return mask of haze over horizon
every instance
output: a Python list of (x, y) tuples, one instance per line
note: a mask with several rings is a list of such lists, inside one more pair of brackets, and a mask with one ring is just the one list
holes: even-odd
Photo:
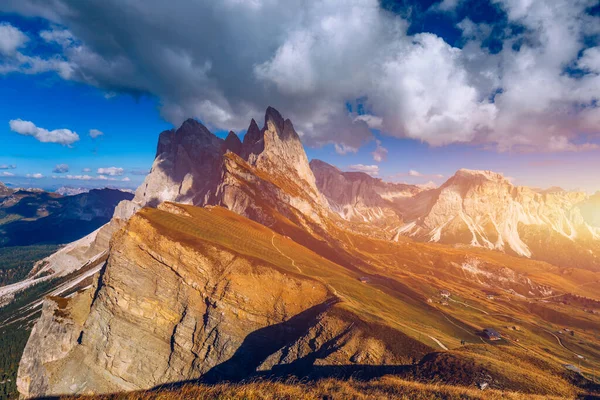
[(511, 0), (382, 1), (373, 0), (313, 2), (305, 9), (302, 1), (281, 2), (266, 0), (184, 4), (166, 10), (161, 1), (133, 2), (121, 9), (119, 2), (25, 1), (0, 1), (0, 140), (0, 181), (18, 186), (54, 189), (61, 186), (137, 188), (152, 164), (158, 134), (192, 116), (223, 138), (230, 129), (243, 136), (251, 118), (260, 121), (268, 104), (290, 117), (307, 148), (308, 157), (321, 159), (347, 171), (362, 171), (388, 181), (439, 185), (461, 168), (492, 170), (503, 173), (516, 185), (578, 189), (592, 193), (600, 189), (596, 172), (600, 166), (600, 46), (600, 8), (594, 0), (537, 2)]

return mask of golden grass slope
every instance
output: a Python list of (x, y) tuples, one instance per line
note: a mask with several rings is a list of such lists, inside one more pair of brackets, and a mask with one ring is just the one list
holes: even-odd
[[(489, 390), (482, 391), (478, 389), (446, 385), (442, 384), (414, 382), (391, 376), (387, 376), (367, 382), (352, 380), (325, 379), (314, 382), (305, 382), (293, 380), (280, 382), (258, 381), (240, 384), (196, 385), (190, 384), (178, 389), (153, 391), (90, 397), (78, 397), (82, 399), (114, 400), (205, 400), (213, 399), (226, 400), (316, 400), (329, 399), (384, 400), (390, 399), (407, 400), (432, 400), (436, 399), (453, 400), (555, 400), (569, 398), (561, 396), (540, 396), (507, 391)], [(66, 400), (74, 397), (62, 397)]]
[[(494, 376), (502, 388), (549, 395), (574, 396), (578, 391), (572, 383), (575, 378), (563, 366), (568, 363), (576, 364), (575, 352), (567, 346), (575, 340), (554, 337), (558, 325), (531, 311), (529, 303), (536, 301), (508, 291), (501, 291), (494, 301), (485, 296), (486, 283), (475, 280), (459, 268), (460, 263), (473, 256), (479, 257), (487, 264), (497, 267), (508, 265), (531, 280), (540, 280), (546, 285), (552, 284), (555, 291), (576, 289), (581, 285), (579, 272), (568, 275), (555, 273), (549, 265), (487, 251), (472, 252), (468, 250), (435, 244), (414, 243), (409, 241), (394, 243), (339, 231), (340, 242), (323, 244), (323, 248), (341, 245), (351, 259), (357, 259), (356, 264), (343, 266), (312, 251), (289, 238), (220, 207), (202, 208), (171, 204), (160, 207), (170, 210), (143, 209), (137, 216), (146, 219), (163, 234), (191, 246), (207, 241), (230, 249), (246, 256), (267, 261), (286, 273), (302, 275), (322, 282), (342, 300), (334, 308), (347, 313), (358, 320), (398, 330), (414, 340), (437, 350), (452, 349), (455, 359), (468, 360)], [(599, 345), (594, 336), (595, 327), (600, 328), (600, 320), (574, 311), (572, 323), (577, 331), (578, 350), (584, 355), (582, 371), (590, 377), (598, 364)], [(488, 342), (480, 336), (480, 330), (490, 326), (499, 329), (505, 338), (499, 345)], [(292, 224), (281, 218), (278, 228), (310, 246), (313, 241), (301, 237)], [(451, 300), (444, 306), (438, 292), (445, 288), (452, 292)], [(452, 376), (439, 376), (446, 382), (452, 382)], [(540, 307), (549, 307), (554, 305), (539, 302)], [(469, 343), (468, 350), (462, 346), (463, 341)], [(579, 323), (592, 324), (585, 329)], [(426, 379), (437, 379), (424, 373)], [(427, 367), (435, 369), (435, 362)], [(582, 272), (589, 280), (588, 272)], [(464, 384), (474, 385), (475, 381)]]

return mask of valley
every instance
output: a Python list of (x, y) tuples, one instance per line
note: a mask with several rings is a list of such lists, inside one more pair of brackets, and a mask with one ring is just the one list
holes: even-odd
[[(514, 188), (497, 174), (460, 171), (439, 189), (389, 184), (359, 173), (347, 174), (314, 159), (310, 165), (291, 122), (269, 107), (261, 130), (253, 119), (243, 142), (232, 133), (223, 141), (195, 120), (188, 120), (178, 129), (161, 133), (153, 168), (132, 199), (120, 202), (108, 224), (37, 263), (28, 279), (0, 289), (5, 304), (1, 326), (31, 332), (21, 358), (16, 384), (23, 397), (105, 394), (161, 388), (168, 397), (181, 391), (230, 390), (229, 382), (241, 393), (254, 385), (259, 392), (275, 381), (309, 380), (316, 393), (327, 383), (347, 390), (396, 379), (398, 394), (420, 386), (425, 392), (440, 390), (450, 396), (472, 396), (483, 387), (491, 397), (536, 395), (572, 398), (596, 391), (600, 361), (599, 268), (578, 255), (597, 246), (593, 221), (582, 220), (578, 203), (563, 202), (573, 194), (532, 194), (539, 214), (538, 222), (518, 220), (509, 212), (507, 222), (532, 253), (518, 253), (511, 247), (483, 246), (483, 230), (446, 225), (429, 236), (412, 235), (410, 226), (424, 230), (435, 218), (480, 213), (482, 217), (468, 217), (482, 225), (488, 209), (468, 204), (483, 204), (505, 192), (495, 210), (515, 208), (524, 189)], [(558, 242), (554, 250), (573, 254), (578, 262), (539, 252), (527, 236), (536, 229), (555, 229), (551, 216), (559, 221), (575, 221), (592, 236), (574, 236)], [(497, 332), (498, 340), (485, 335), (486, 328)], [(294, 384), (283, 383), (280, 390), (293, 390)]]

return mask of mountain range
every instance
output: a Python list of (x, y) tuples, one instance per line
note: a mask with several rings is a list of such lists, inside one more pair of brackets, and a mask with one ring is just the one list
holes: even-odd
[(23, 246), (35, 244), (63, 244), (71, 242), (84, 236), (95, 230), (109, 221), (117, 204), (122, 200), (131, 199), (133, 195), (118, 190), (106, 189), (98, 189), (72, 196), (63, 196), (59, 194), (46, 192), (41, 190), (35, 191), (23, 189), (10, 189), (0, 184), (0, 246)]
[[(193, 119), (160, 134), (153, 167), (133, 198), (119, 202), (110, 223), (38, 263), (26, 281), (0, 290), (0, 303), (10, 304), (40, 282), (53, 282), (44, 301), (34, 298), (14, 310), (4, 324), (25, 320), (39, 310), (19, 366), (17, 389), (25, 397), (65, 394), (95, 394), (147, 389), (177, 382), (213, 383), (242, 381), (250, 378), (382, 376), (390, 373), (407, 379), (553, 396), (574, 396), (589, 389), (593, 369), (600, 367), (600, 322), (597, 284), (600, 280), (600, 228), (597, 211), (598, 197), (558, 190), (546, 191), (514, 186), (503, 175), (488, 171), (461, 170), (438, 188), (389, 183), (362, 173), (346, 172), (317, 159), (309, 162), (293, 123), (269, 106), (262, 128), (252, 119), (242, 142), (233, 131), (223, 140)], [(502, 331), (503, 339), (497, 344), (482, 333), (489, 326)], [(576, 355), (584, 360), (583, 369), (568, 369)], [(557, 331), (577, 332), (576, 339), (557, 337)]]

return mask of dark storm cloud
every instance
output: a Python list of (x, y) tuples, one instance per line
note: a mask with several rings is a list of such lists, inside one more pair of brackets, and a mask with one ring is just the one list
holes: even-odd
[[(43, 57), (27, 52), (26, 40), (17, 33), (7, 47), (13, 56), (0, 67), (0, 71), (32, 73), (55, 71), (65, 79), (85, 82), (111, 93), (149, 94), (160, 98), (162, 115), (176, 125), (189, 116), (198, 117), (213, 128), (243, 130), (251, 117), (259, 118), (266, 106), (271, 104), (293, 120), (307, 144), (335, 143), (339, 152), (352, 152), (372, 137), (369, 127), (380, 129), (388, 135), (413, 138), (437, 145), (461, 142), (490, 144), (502, 150), (578, 151), (595, 149), (597, 145), (576, 140), (581, 132), (595, 138), (600, 132), (600, 112), (593, 100), (600, 91), (600, 63), (597, 49), (584, 42), (600, 32), (600, 20), (588, 13), (593, 1), (555, 1), (494, 0), (476, 13), (464, 14), (470, 1), (408, 2), (381, 5), (377, 0), (303, 0), (144, 1), (9, 0), (0, 5), (0, 9), (48, 19), (52, 24), (39, 36), (61, 50), (55, 57)], [(346, 105), (360, 99), (364, 112), (349, 112)], [(575, 78), (564, 74), (566, 64), (584, 72)], [(426, 27), (441, 26), (437, 31)]]

